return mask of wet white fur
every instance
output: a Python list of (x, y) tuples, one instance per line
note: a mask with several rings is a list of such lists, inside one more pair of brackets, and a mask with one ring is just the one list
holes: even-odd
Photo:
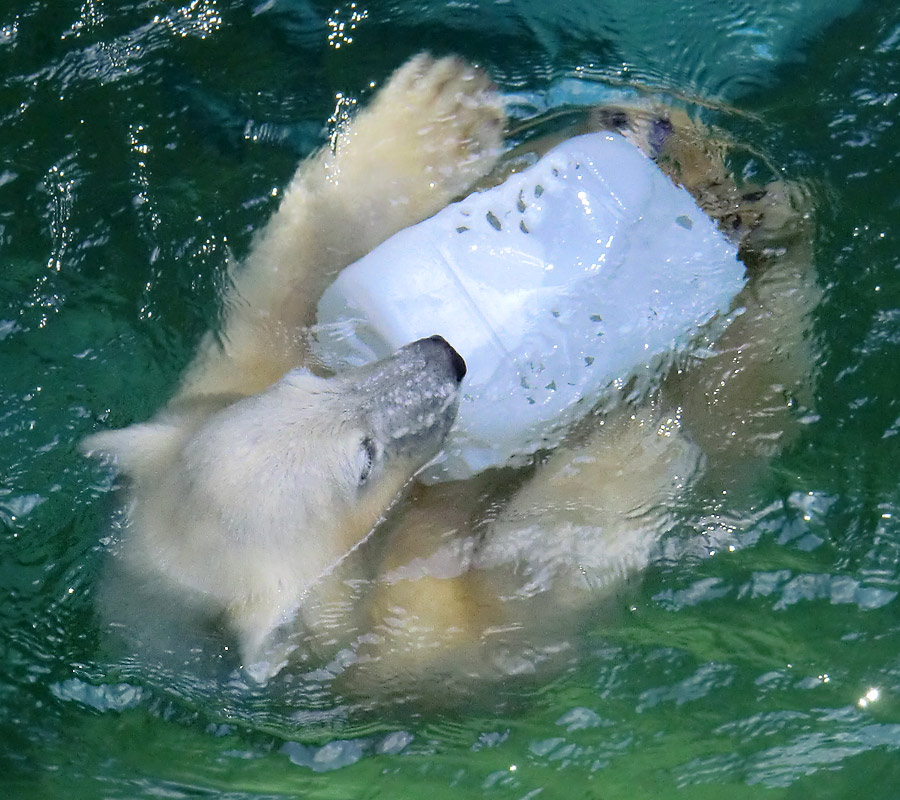
[[(191, 590), (214, 600), (237, 633), (246, 664), (263, 659), (272, 632), (304, 609), (311, 592), (334, 598), (341, 586), (322, 587), (322, 578), (367, 536), (417, 467), (411, 461), (377, 475), (377, 489), (361, 500), (355, 489), (360, 428), (330, 383), (301, 372), (278, 384), (283, 375), (307, 359), (302, 328), (313, 323), (316, 301), (337, 272), (401, 228), (436, 212), (493, 168), (501, 148), (502, 107), (486, 76), (457, 60), (420, 56), (403, 66), (330, 147), (301, 165), (244, 263), (235, 268), (226, 298), (223, 331), (207, 337), (172, 403), (152, 422), (92, 437), (86, 448), (111, 454), (132, 481), (132, 520), (123, 556), (134, 570), (153, 573), (174, 592)], [(427, 493), (394, 528), (373, 571), (379, 574), (363, 615), (369, 627), (354, 645), (382, 675), (408, 675), (455, 663), (463, 673), (479, 658), (492, 631), (528, 628), (532, 611), (518, 611), (510, 598), (551, 597), (554, 607), (583, 608), (592, 594), (643, 568), (671, 519), (671, 509), (704, 462), (701, 449), (683, 432), (679, 396), (673, 401), (625, 408), (557, 450), (486, 529), (470, 532), (465, 485), (446, 503), (447, 489)], [(695, 385), (703, 406), (708, 388), (754, 366), (741, 356), (743, 341), (733, 341), (734, 361), (711, 359)], [(265, 678), (283, 665), (280, 655), (257, 672)], [(770, 390), (778, 382), (766, 373), (760, 380)], [(766, 310), (749, 317), (766, 326)], [(722, 418), (724, 404), (706, 403)]]

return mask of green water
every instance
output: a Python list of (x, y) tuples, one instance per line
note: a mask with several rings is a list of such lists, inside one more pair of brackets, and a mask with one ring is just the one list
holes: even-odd
[[(26, 798), (281, 797), (721, 798), (900, 798), (900, 242), (893, 226), (900, 210), (898, 110), (900, 106), (900, 7), (890, 3), (814, 2), (735, 4), (704, 2), (434, 2), (358, 3), (51, 0), (4, 0), (0, 14), (0, 795)], [(818, 416), (748, 499), (712, 505), (717, 526), (732, 530), (734, 550), (660, 563), (648, 571), (626, 619), (589, 626), (577, 663), (537, 685), (510, 685), (454, 711), (365, 710), (345, 703), (314, 683), (272, 692), (248, 690), (131, 658), (113, 663), (103, 655), (94, 603), (114, 504), (109, 474), (79, 457), (75, 443), (93, 429), (146, 418), (168, 397), (201, 332), (214, 323), (227, 253), (244, 254), (252, 231), (266, 219), (297, 160), (325, 141), (338, 92), (361, 98), (411, 53), (455, 51), (486, 65), (520, 117), (634, 87), (708, 106), (710, 119), (811, 189), (816, 208), (815, 260), (825, 297), (816, 313)]]

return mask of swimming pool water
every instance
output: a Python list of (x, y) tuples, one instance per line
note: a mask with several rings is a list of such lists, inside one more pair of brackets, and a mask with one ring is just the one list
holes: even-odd
[[(900, 9), (890, 3), (800, 1), (724, 4), (695, 0), (635, 2), (362, 2), (328, 5), (304, 0), (216, 1), (9, 0), (0, 10), (0, 785), (5, 797), (421, 797), (600, 797), (893, 798), (900, 783), (900, 369), (900, 242), (897, 238), (900, 82)], [(816, 414), (761, 484), (741, 499), (695, 497), (699, 556), (656, 562), (636, 588), (621, 619), (589, 624), (578, 660), (562, 673), (537, 683), (506, 686), (452, 709), (362, 708), (310, 680), (261, 691), (132, 657), (116, 660), (104, 651), (94, 606), (116, 500), (108, 471), (79, 457), (76, 443), (92, 430), (147, 418), (169, 396), (201, 333), (215, 324), (227, 257), (245, 253), (252, 233), (271, 213), (297, 161), (327, 140), (328, 126), (410, 55), (422, 49), (459, 53), (487, 67), (519, 118), (613, 97), (646, 94), (680, 102), (755, 149), (774, 169), (810, 188), (816, 215), (815, 261), (824, 298), (814, 317), (818, 380)]]

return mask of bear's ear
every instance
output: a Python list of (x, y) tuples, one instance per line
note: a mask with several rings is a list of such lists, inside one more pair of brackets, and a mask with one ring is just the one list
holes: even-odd
[(162, 454), (177, 443), (179, 430), (177, 426), (163, 422), (150, 422), (135, 424), (122, 429), (103, 431), (87, 436), (80, 444), (79, 448), (84, 455), (109, 461), (121, 472), (132, 475), (143, 467), (148, 467), (158, 460)]

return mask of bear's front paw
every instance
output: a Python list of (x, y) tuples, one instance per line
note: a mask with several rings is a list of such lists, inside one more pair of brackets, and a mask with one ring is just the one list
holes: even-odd
[(501, 151), (505, 122), (501, 98), (486, 73), (454, 57), (436, 59), (424, 53), (410, 60), (394, 74), (369, 107), (337, 137), (336, 147), (327, 164), (330, 183), (353, 193), (356, 204), (375, 202), (380, 222), (397, 230), (431, 215), (472, 186), (494, 166)]
[(389, 125), (402, 121), (393, 117), (398, 106), (404, 109), (404, 130), (402, 144), (417, 150), (416, 156), (431, 181), (445, 184), (444, 190), (453, 192), (453, 196), (463, 191), (492, 168), (500, 152), (506, 119), (501, 99), (489, 77), (481, 70), (453, 56), (436, 60), (426, 53), (415, 57), (395, 73), (388, 84), (376, 99), (370, 113), (374, 115), (384, 114)]

